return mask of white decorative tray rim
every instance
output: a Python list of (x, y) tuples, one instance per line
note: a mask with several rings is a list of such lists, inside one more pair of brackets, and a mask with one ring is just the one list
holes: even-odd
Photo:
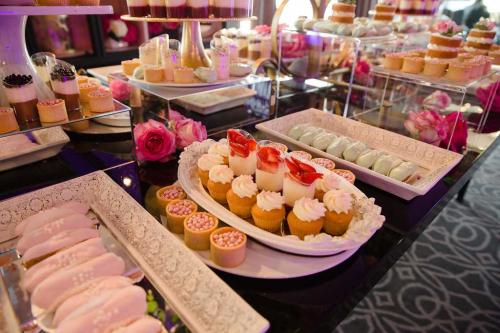
[(114, 181), (101, 170), (94, 173), (0, 202), (0, 243), (13, 238), (16, 225), (25, 218), (41, 211), (71, 200), (86, 202), (91, 205), (101, 218), (106, 219), (106, 225), (117, 239), (139, 265), (147, 277), (188, 327), (195, 332), (239, 332), (243, 333), (250, 332), (260, 333), (268, 330), (270, 324), (253, 309), (212, 271), (208, 268), (192, 253), (179, 244), (175, 237)]
[(239, 82), (246, 79), (248, 75), (240, 77), (231, 77), (227, 80), (218, 80), (214, 82), (209, 83), (200, 81), (189, 83), (184, 84), (172, 82), (162, 82), (154, 83), (141, 80), (135, 78), (130, 76), (126, 76), (130, 81), (130, 82), (144, 85), (156, 87), (177, 88), (190, 88), (207, 87), (214, 86), (227, 85)]
[[(301, 148), (310, 152), (315, 155), (331, 159), (339, 166), (353, 171), (357, 177), (367, 183), (408, 200), (420, 195), (424, 195), (455, 166), (462, 160), (462, 155), (395, 133), (360, 122), (315, 109), (309, 109), (256, 125), (257, 129), (273, 137)], [(290, 128), (299, 123), (308, 123), (365, 143), (372, 148), (387, 152), (400, 158), (414, 163), (429, 171), (419, 180), (413, 184), (402, 182), (332, 155), (291, 138), (287, 134)]]
[(203, 187), (197, 174), (197, 161), (201, 155), (207, 153), (209, 148), (215, 141), (209, 139), (202, 142), (195, 142), (184, 150), (180, 156), (178, 172), (178, 180), (188, 196), (206, 210), (214, 215), (222, 221), (243, 232), (249, 236), (271, 247), (290, 253), (312, 256), (322, 256), (336, 254), (346, 250), (357, 248), (366, 242), (382, 225), (385, 219), (381, 214), (381, 207), (374, 205), (374, 199), (369, 199), (353, 185), (340, 177), (341, 187), (351, 192), (357, 197), (356, 204), (356, 214), (348, 229), (344, 235), (333, 237), (324, 233), (317, 235), (306, 236), (304, 241), (293, 235), (283, 236), (265, 231), (239, 217), (213, 199)]

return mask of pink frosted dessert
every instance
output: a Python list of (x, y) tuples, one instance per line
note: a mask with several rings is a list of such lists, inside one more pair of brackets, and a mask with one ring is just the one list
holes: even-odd
[(89, 219), (84, 214), (74, 214), (48, 223), (37, 229), (29, 233), (23, 235), (16, 246), (17, 251), (22, 255), (25, 251), (34, 246), (46, 241), (60, 232), (68, 230), (93, 227), (98, 221)]
[(165, 331), (161, 322), (158, 320), (149, 316), (145, 316), (137, 320), (124, 327), (122, 327), (114, 331), (113, 333), (160, 333)]
[(124, 260), (112, 253), (107, 253), (78, 265), (54, 273), (41, 283), (35, 288), (31, 298), (31, 303), (43, 309), (50, 309), (67, 299), (68, 297), (73, 295), (72, 289), (77, 287), (99, 277), (123, 275), (125, 268)]
[(87, 289), (66, 299), (56, 310), (52, 324), (57, 327), (64, 319), (70, 315), (81, 306), (90, 301), (90, 300), (108, 292), (127, 287), (133, 284), (132, 280), (126, 277), (120, 276), (113, 276), (111, 277), (106, 277), (93, 280), (93, 283), (89, 283)]
[(57, 329), (57, 333), (78, 333), (101, 332), (111, 332), (111, 331), (127, 325), (143, 317), (147, 309), (146, 298), (146, 294), (144, 290), (137, 286), (129, 286), (116, 291), (111, 295), (104, 295), (101, 297), (95, 298), (83, 305), (62, 321)]
[(26, 231), (26, 232), (30, 232), (46, 223), (51, 222), (56, 220), (76, 213), (85, 214), (89, 211), (89, 207), (87, 204), (72, 201), (43, 211), (41, 211), (25, 219), (16, 227), (15, 232), (16, 236), (18, 236)]
[(22, 284), (23, 287), (30, 293), (32, 293), (36, 286), (56, 272), (64, 268), (82, 263), (99, 256), (107, 252), (106, 248), (104, 247), (100, 238), (93, 238), (61, 251), (54, 255), (33, 266), (26, 271)]
[(27, 250), (23, 256), (22, 261), (24, 265), (28, 267), (48, 256), (52, 255), (58, 251), (72, 246), (89, 239), (98, 237), (99, 235), (97, 230), (93, 228), (80, 228), (78, 229), (68, 230), (60, 232), (44, 242), (36, 245)]

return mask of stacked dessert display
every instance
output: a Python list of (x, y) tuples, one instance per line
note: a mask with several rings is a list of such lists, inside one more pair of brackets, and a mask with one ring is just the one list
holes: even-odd
[[(115, 107), (111, 92), (107, 88), (101, 87), (100, 82), (95, 79), (77, 75), (74, 67), (63, 61), (58, 60), (53, 63), (49, 61), (39, 62), (36, 69), (47, 74), (48, 83), (55, 98), (38, 98), (37, 88), (33, 76), (28, 74), (15, 73), (7, 74), (2, 81), (2, 86), (8, 101), (10, 108), (3, 107), (4, 115), (9, 120), (5, 122), (6, 126), (0, 132), (8, 132), (20, 129), (31, 129), (43, 126), (49, 126), (83, 119), (87, 116), (108, 112), (115, 111)], [(80, 127), (85, 127), (87, 123), (81, 122)]]
[(199, 66), (191, 67), (189, 63), (184, 63), (178, 50), (170, 49), (169, 44), (168, 35), (161, 38), (155, 38), (139, 47), (139, 59), (126, 60), (122, 62), (122, 70), (125, 75), (135, 80), (146, 83), (159, 85), (192, 86), (227, 82), (230, 80), (240, 80), (251, 73), (251, 66), (239, 62), (236, 45), (228, 42), (220, 45), (212, 50), (210, 54), (211, 66)]
[(217, 48), (222, 47), (227, 47), (237, 49), (239, 61), (251, 63), (259, 59), (267, 59), (271, 58), (272, 52), (272, 42), (270, 32), (270, 28), (266, 26), (257, 26), (256, 28), (249, 31), (234, 28), (224, 29), (216, 32), (213, 36), (212, 44)]
[(87, 204), (71, 201), (37, 213), (24, 219), (14, 230), (19, 238), (16, 248), (26, 269), (21, 286), (29, 295), (33, 313), (39, 323), (45, 330), (61, 332), (108, 332), (116, 330), (127, 332), (150, 332), (161, 333), (166, 331), (162, 323), (158, 320), (147, 315), (146, 291), (134, 284), (142, 279), (143, 274), (127, 266), (126, 262), (130, 260), (115, 254), (108, 249), (111, 244), (106, 242), (97, 228), (99, 221), (88, 217), (90, 208)]
[(495, 22), (491, 21), (490, 19), (480, 18), (480, 19), (469, 32), (465, 45), (464, 50), (471, 53), (483, 55), (487, 55), (491, 51), (494, 41), (496, 34), (495, 30), (496, 26)]
[(374, 21), (387, 22), (392, 22), (396, 11), (394, 0), (380, 0), (376, 6), (375, 7), (375, 12), (373, 18)]
[(397, 12), (403, 15), (435, 15), (439, 7), (441, 0), (399, 0), (399, 3), (397, 7)]
[(444, 21), (437, 24), (434, 29), (436, 31), (431, 35), (429, 44), (427, 50), (415, 50), (407, 52), (385, 54), (383, 68), (404, 72), (408, 74), (422, 74), (426, 77), (431, 78), (443, 78), (450, 81), (458, 83), (468, 82), (482, 77), (490, 73), (493, 59), (484, 55), (477, 55), (477, 53), (460, 53), (463, 42), (462, 38), (459, 34), (462, 30), (452, 21)]

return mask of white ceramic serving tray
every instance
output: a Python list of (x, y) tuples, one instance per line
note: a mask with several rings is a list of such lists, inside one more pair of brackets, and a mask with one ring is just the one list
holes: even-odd
[(103, 117), (95, 118), (92, 120), (94, 121), (101, 124), (106, 126), (115, 127), (130, 128), (131, 124), (130, 113), (124, 112), (123, 113), (119, 113)]
[[(52, 157), (58, 154), (65, 144), (71, 140), (59, 126), (38, 130), (32, 132), (38, 146), (22, 151), (17, 151), (7, 155), (0, 157), (0, 172), (18, 167), (24, 165), (32, 163)], [(21, 136), (25, 134), (17, 134)]]
[(14, 229), (23, 219), (40, 211), (71, 200), (75, 200), (89, 203), (93, 210), (138, 264), (144, 273), (183, 321), (194, 332), (224, 332), (228, 333), (265, 332), (269, 327), (269, 323), (252, 308), (214, 273), (209, 269), (192, 253), (179, 244), (175, 237), (167, 230), (125, 191), (102, 171), (98, 171), (91, 174), (0, 202), (0, 242), (15, 238)]
[(209, 83), (198, 80), (192, 83), (187, 83), (183, 84), (171, 82), (161, 82), (157, 83), (147, 82), (143, 80), (136, 79), (130, 76), (126, 77), (133, 83), (138, 83), (144, 85), (157, 87), (178, 88), (187, 88), (208, 87), (222, 85), (227, 85), (238, 82), (243, 80), (248, 76), (236, 77), (231, 77), (227, 80), (218, 80), (214, 82)]
[(200, 156), (208, 152), (209, 147), (216, 141), (210, 139), (202, 142), (196, 142), (189, 146), (181, 153), (178, 171), (178, 181), (188, 196), (204, 209), (214, 215), (220, 220), (253, 238), (273, 248), (290, 253), (311, 256), (325, 256), (337, 254), (343, 251), (359, 248), (363, 244), (381, 227), (386, 218), (380, 214), (382, 209), (374, 204), (374, 199), (369, 199), (358, 189), (343, 178), (339, 176), (340, 187), (352, 193), (357, 198), (355, 210), (357, 212), (344, 235), (333, 237), (325, 233), (307, 236), (302, 240), (295, 236), (274, 234), (259, 228), (253, 224), (237, 216), (224, 206), (216, 202), (203, 187), (197, 174), (197, 162)]
[[(344, 168), (353, 171), (358, 179), (406, 200), (410, 200), (419, 195), (424, 195), (455, 166), (462, 160), (462, 155), (398, 134), (353, 120), (315, 109), (309, 109), (256, 125), (259, 130), (278, 140), (307, 151), (314, 155), (332, 159), (336, 164), (338, 168)], [(342, 135), (365, 143), (370, 147), (392, 154), (404, 160), (412, 162), (419, 166), (418, 172), (422, 178), (412, 184), (399, 181), (342, 159), (288, 137), (288, 131), (294, 126), (301, 123), (310, 123), (311, 125), (324, 128), (336, 134)]]
[(256, 95), (256, 91), (245, 87), (234, 87), (226, 88), (210, 92), (191, 95), (174, 100), (174, 102), (182, 106), (188, 110), (196, 112), (203, 115), (207, 115), (242, 105), (250, 98)]

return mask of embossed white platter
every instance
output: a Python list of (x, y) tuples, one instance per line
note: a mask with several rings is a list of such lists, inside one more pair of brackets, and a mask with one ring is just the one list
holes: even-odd
[[(417, 196), (424, 195), (455, 166), (462, 160), (462, 155), (395, 133), (353, 120), (345, 118), (315, 109), (310, 109), (259, 124), (255, 127), (273, 138), (286, 143), (293, 147), (309, 151), (313, 155), (328, 158), (334, 161), (338, 168), (344, 168), (353, 171), (358, 179), (406, 200), (410, 200)], [(337, 157), (293, 139), (287, 135), (291, 127), (301, 123), (309, 123), (314, 126), (322, 127), (334, 133), (348, 137), (365, 143), (370, 147), (389, 153), (407, 161), (415, 163), (419, 167), (418, 172), (422, 177), (411, 185), (391, 178)]]
[[(327, 270), (340, 264), (353, 255), (359, 249), (357, 248), (342, 252), (336, 255), (323, 257), (308, 257), (289, 254), (279, 251), (274, 250), (248, 238), (247, 240), (246, 257), (245, 261), (240, 265), (234, 268), (228, 268), (217, 265), (210, 258), (210, 251), (191, 251), (197, 255), (206, 265), (218, 270), (228, 273), (240, 276), (262, 279), (288, 279), (302, 277), (312, 275)], [(183, 235), (176, 235), (179, 241), (183, 244)]]
[[(58, 125), (57, 127), (42, 129), (32, 132), (32, 134), (35, 139), (37, 144), (35, 147), (22, 151), (16, 151), (0, 157), (0, 171), (4, 171), (52, 157), (58, 154), (65, 144), (71, 140), (69, 138)], [(26, 134), (17, 134), (21, 136)]]
[(89, 203), (113, 235), (123, 246), (160, 293), (188, 327), (194, 332), (259, 333), (267, 331), (269, 327), (268, 321), (251, 308), (248, 304), (192, 253), (179, 244), (175, 237), (159, 223), (138, 203), (116, 183), (103, 172), (99, 171), (91, 174), (0, 202), (0, 243), (15, 237), (14, 229), (23, 219), (36, 213), (71, 200), (75, 200)]
[(171, 88), (188, 88), (207, 87), (224, 85), (228, 85), (239, 82), (246, 79), (247, 76), (237, 77), (232, 76), (227, 80), (218, 80), (214, 82), (205, 82), (198, 80), (192, 83), (184, 83), (184, 84), (172, 82), (162, 82), (154, 83), (141, 80), (135, 78), (130, 76), (126, 77), (133, 83), (149, 86)]
[(204, 209), (214, 215), (220, 220), (253, 238), (273, 248), (290, 253), (309, 256), (329, 256), (348, 250), (357, 249), (369, 239), (383, 224), (385, 217), (381, 215), (381, 207), (374, 205), (374, 199), (369, 199), (358, 189), (343, 178), (339, 176), (340, 187), (352, 193), (356, 198), (355, 216), (344, 235), (333, 237), (324, 233), (307, 236), (302, 240), (295, 236), (274, 234), (259, 228), (253, 224), (237, 216), (224, 206), (216, 202), (202, 186), (197, 173), (197, 162), (200, 156), (207, 152), (214, 141), (210, 139), (202, 142), (195, 142), (184, 150), (180, 156), (178, 172), (178, 181), (188, 196)]

